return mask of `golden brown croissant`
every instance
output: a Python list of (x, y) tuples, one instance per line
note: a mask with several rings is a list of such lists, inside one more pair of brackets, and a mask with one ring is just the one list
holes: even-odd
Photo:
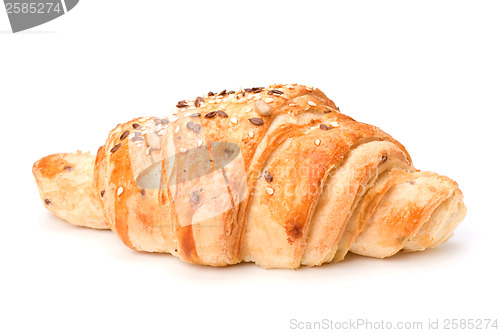
[(168, 252), (187, 262), (221, 267), (249, 260), (267, 268), (297, 268), (301, 265), (315, 266), (343, 259), (348, 251), (363, 255), (381, 258), (393, 255), (399, 251), (418, 251), (435, 246), (449, 239), (466, 212), (461, 191), (452, 179), (429, 172), (420, 172), (413, 167), (410, 157), (402, 145), (377, 127), (357, 122), (345, 115), (318, 89), (299, 85), (275, 85), (265, 88), (255, 88), (209, 94), (191, 101), (180, 101), (167, 118), (139, 118), (117, 126), (95, 156), (79, 153), (50, 155), (36, 162), (33, 170), (44, 205), (57, 216), (73, 224), (95, 228), (110, 228), (132, 249), (151, 252)]

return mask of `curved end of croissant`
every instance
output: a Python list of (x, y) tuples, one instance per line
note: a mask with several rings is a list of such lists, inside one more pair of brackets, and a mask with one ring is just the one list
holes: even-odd
[(371, 217), (365, 229), (356, 240), (349, 251), (362, 255), (380, 258), (389, 257), (400, 251), (409, 252), (420, 251), (437, 246), (452, 237), (455, 229), (466, 216), (466, 208), (463, 201), (463, 194), (459, 189), (457, 183), (447, 177), (430, 172), (416, 172), (413, 179), (396, 186), (388, 192)]
[(74, 225), (100, 229), (109, 229), (101, 204), (99, 200), (99, 196), (93, 184), (93, 170), (95, 157), (89, 153), (82, 153), (79, 151), (76, 153), (55, 154), (44, 157), (33, 164), (32, 170), (39, 190), (40, 196), (46, 208), (56, 216)]

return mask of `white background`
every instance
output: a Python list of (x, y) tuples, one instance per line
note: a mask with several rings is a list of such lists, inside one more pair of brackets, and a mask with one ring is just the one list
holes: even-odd
[[(82, 0), (71, 12), (53, 21), (23, 33), (11, 34), (6, 13), (0, 12), (0, 96), (2, 152), (1, 158), (0, 291), (0, 332), (117, 332), (246, 331), (288, 332), (292, 318), (302, 321), (365, 319), (376, 321), (407, 321), (454, 318), (500, 318), (498, 258), (499, 229), (498, 124), (500, 109), (500, 2), (494, 1), (319, 1), (231, 2)], [(405, 144), (417, 168), (435, 171), (455, 179), (463, 190), (469, 213), (452, 240), (436, 249), (380, 260), (350, 255), (344, 262), (293, 271), (263, 269), (249, 263), (223, 269), (188, 265), (170, 256), (140, 253), (127, 249), (111, 231), (99, 231), (74, 227), (50, 215), (41, 204), (31, 170), (32, 163), (46, 154), (79, 150), (96, 151), (116, 124), (143, 115), (163, 115), (178, 101), (211, 91), (266, 85), (274, 83), (298, 83), (316, 85), (340, 106), (342, 111), (358, 120), (377, 125)]]

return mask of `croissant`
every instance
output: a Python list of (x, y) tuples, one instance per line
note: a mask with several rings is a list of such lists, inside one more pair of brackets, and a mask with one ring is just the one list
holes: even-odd
[(319, 90), (313, 87), (291, 84), (210, 93), (192, 100), (181, 100), (166, 118), (138, 118), (117, 126), (95, 156), (83, 152), (49, 155), (34, 163), (33, 171), (44, 206), (55, 215), (75, 225), (101, 229), (111, 228), (127, 246), (138, 251), (170, 253), (186, 262), (205, 265), (224, 266), (246, 261), (268, 268), (297, 268), (302, 265), (315, 266), (344, 259), (348, 251), (365, 256), (384, 258), (401, 251), (411, 252), (433, 247), (448, 240), (466, 213), (462, 194), (456, 182), (446, 177), (415, 169), (405, 147), (377, 127), (358, 122), (345, 115)]

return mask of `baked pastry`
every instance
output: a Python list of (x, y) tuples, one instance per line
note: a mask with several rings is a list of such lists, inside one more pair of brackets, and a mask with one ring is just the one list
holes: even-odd
[(88, 153), (55, 154), (43, 158), (34, 164), (33, 170), (43, 202), (52, 213), (72, 224), (100, 229), (111, 228), (129, 248), (141, 251), (170, 253), (187, 262), (206, 265), (224, 266), (250, 260), (265, 268), (297, 268), (301, 265), (314, 266), (343, 259), (348, 251), (381, 259), (402, 251), (418, 251), (433, 247), (449, 239), (466, 214), (461, 191), (453, 180), (433, 173), (416, 170), (405, 147), (377, 127), (358, 122), (340, 112), (334, 103), (316, 88), (292, 84), (209, 93), (193, 100), (181, 100), (166, 118), (139, 118), (117, 126), (95, 156)]

